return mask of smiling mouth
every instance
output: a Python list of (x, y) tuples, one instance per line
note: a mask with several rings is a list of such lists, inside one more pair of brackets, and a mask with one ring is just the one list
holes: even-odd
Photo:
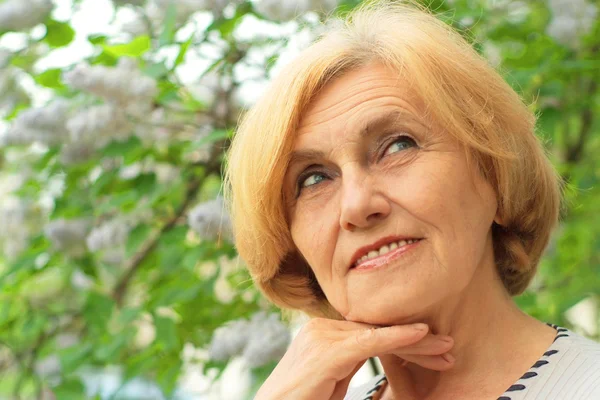
[(416, 238), (414, 239), (405, 239), (389, 243), (380, 247), (379, 249), (370, 251), (365, 255), (360, 258), (354, 263), (352, 265), (350, 269), (366, 269), (376, 267), (385, 264), (411, 248), (423, 239), (419, 238)]

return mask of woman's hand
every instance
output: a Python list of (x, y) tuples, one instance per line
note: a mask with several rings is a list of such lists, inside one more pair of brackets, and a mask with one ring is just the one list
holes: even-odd
[(453, 366), (452, 362), (446, 361), (441, 355), (450, 350), (454, 343), (450, 337), (428, 334), (429, 327), (425, 324), (403, 325), (383, 327), (347, 321), (340, 321), (322, 318), (314, 318), (305, 324), (293, 341), (285, 354), (272, 373), (258, 391), (255, 400), (270, 400), (289, 399), (298, 400), (319, 399), (342, 400), (346, 393), (351, 379), (368, 358), (386, 354), (394, 354), (429, 369), (446, 370)]

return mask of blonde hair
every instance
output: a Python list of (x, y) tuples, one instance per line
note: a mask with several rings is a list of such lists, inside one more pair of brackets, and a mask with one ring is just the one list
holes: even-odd
[(473, 160), (496, 193), (502, 225), (492, 225), (496, 265), (505, 287), (512, 296), (522, 293), (536, 272), (539, 260), (559, 217), (561, 183), (535, 133), (535, 116), (515, 92), (463, 37), (424, 8), (412, 3), (375, 2), (362, 5), (339, 23), (331, 25), (319, 39), (305, 50), (272, 81), (265, 94), (245, 115), (238, 128), (227, 157), (224, 193), (232, 220), (237, 249), (261, 292), (282, 309), (301, 310), (312, 316), (342, 319), (341, 315), (330, 305), (320, 288), (311, 269), (296, 249), (291, 237), (283, 202), (282, 186), (293, 145), (294, 135), (302, 113), (321, 88), (347, 71), (377, 61), (396, 72), (427, 104), (426, 115), (436, 120), (462, 145), (469, 160)]

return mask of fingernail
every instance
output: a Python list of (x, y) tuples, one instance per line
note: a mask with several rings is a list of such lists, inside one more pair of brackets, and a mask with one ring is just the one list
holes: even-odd
[(428, 326), (425, 324), (423, 323), (413, 324), (413, 329), (419, 331), (423, 331), (427, 330)]
[(456, 360), (455, 359), (452, 355), (448, 353), (445, 353), (441, 355), (448, 363), (452, 363)]

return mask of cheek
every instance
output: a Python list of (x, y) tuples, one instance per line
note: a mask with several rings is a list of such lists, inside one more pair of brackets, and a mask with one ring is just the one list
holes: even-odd
[(334, 240), (335, 214), (331, 202), (313, 209), (310, 205), (299, 204), (294, 213), (291, 223), (291, 233), (293, 241), (299, 250), (317, 274), (331, 264), (331, 256)]
[[(464, 254), (469, 253), (475, 241), (484, 241), (491, 209), (487, 188), (482, 189), (486, 195), (484, 199), (479, 195), (469, 177), (469, 172), (464, 162), (449, 153), (440, 155), (430, 155), (415, 162), (400, 175), (389, 174), (386, 185), (391, 188), (388, 196), (412, 217), (421, 222), (424, 229), (423, 234), (430, 237), (440, 252), (451, 253), (449, 246), (454, 250), (459, 250)], [(451, 257), (447, 253), (444, 258)]]

